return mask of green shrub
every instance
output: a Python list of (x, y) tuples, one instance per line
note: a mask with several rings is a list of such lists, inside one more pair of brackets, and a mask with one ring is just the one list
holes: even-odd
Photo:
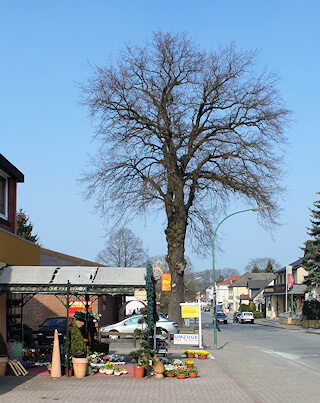
[(303, 307), (302, 312), (305, 317), (306, 315), (309, 320), (313, 320), (320, 319), (320, 301), (315, 300), (311, 300), (309, 301), (305, 301)]
[(77, 325), (75, 321), (74, 320), (72, 324), (71, 337), (71, 345), (70, 354), (73, 356), (87, 355), (87, 346), (82, 335), (80, 330)]

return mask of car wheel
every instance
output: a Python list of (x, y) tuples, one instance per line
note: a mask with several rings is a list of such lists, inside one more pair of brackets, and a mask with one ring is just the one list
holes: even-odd
[(227, 320), (225, 320), (224, 323), (227, 324)]
[(242, 325), (244, 322), (244, 320), (241, 320)]
[[(121, 337), (117, 334), (112, 334), (114, 335), (110, 335), (107, 337), (111, 340), (115, 340), (120, 338)], [(116, 333), (118, 333), (118, 331), (113, 331)]]
[(254, 320), (252, 320), (251, 323), (254, 324)]

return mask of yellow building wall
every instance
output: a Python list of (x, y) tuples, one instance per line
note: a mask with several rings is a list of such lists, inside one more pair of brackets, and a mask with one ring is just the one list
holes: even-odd
[(13, 234), (0, 230), (0, 261), (9, 265), (23, 266), (32, 265), (40, 265), (40, 246), (36, 245)]
[[(240, 303), (240, 296), (244, 294), (245, 295), (246, 295), (250, 292), (249, 291), (247, 287), (233, 287), (233, 306), (234, 311), (239, 310), (240, 306), (239, 301)], [(236, 298), (239, 297), (238, 299)]]
[[(32, 265), (40, 265), (40, 247), (34, 244), (15, 235), (2, 230), (0, 230), (0, 262), (9, 265), (23, 266)], [(0, 332), (6, 340), (6, 294), (0, 295)]]

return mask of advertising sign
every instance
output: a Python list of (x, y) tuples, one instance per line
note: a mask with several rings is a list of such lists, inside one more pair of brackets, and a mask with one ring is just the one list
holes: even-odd
[(164, 273), (162, 274), (161, 283), (161, 291), (171, 291), (171, 274), (169, 273)]
[(181, 317), (184, 318), (198, 318), (199, 316), (199, 305), (197, 304), (181, 304)]
[[(84, 300), (70, 300), (69, 303), (69, 314), (74, 313), (77, 311), (81, 311), (85, 309), (86, 307), (86, 301)], [(88, 302), (88, 311), (92, 310), (92, 302), (90, 299)]]
[(135, 290), (134, 293), (135, 300), (144, 301), (142, 300), (147, 300), (147, 294), (146, 290)]
[(198, 345), (199, 343), (199, 335), (197, 334), (174, 334), (174, 344), (187, 344)]

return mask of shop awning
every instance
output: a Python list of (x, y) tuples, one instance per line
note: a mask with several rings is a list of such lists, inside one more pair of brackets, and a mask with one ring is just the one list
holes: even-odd
[(0, 271), (0, 294), (7, 292), (16, 293), (31, 293), (66, 294), (68, 287), (70, 293), (79, 295), (90, 294), (100, 295), (105, 294), (133, 294), (135, 289), (145, 288), (145, 280), (146, 268), (99, 267), (79, 266), (64, 266), (60, 267), (50, 266), (5, 266)]

